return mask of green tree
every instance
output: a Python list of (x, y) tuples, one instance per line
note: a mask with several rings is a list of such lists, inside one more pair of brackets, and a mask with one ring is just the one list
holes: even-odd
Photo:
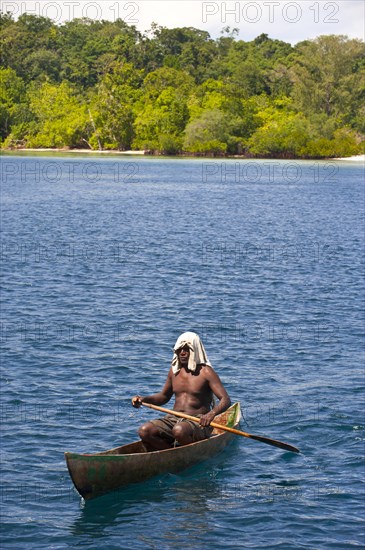
[(308, 131), (308, 122), (301, 114), (292, 114), (284, 118), (271, 120), (254, 132), (247, 142), (249, 152), (257, 156), (272, 157), (292, 158), (305, 156), (305, 148), (309, 138)]
[(3, 66), (14, 69), (18, 75), (27, 83), (38, 78), (57, 80), (59, 79), (59, 69), (61, 62), (60, 55), (58, 49), (58, 42), (59, 30), (50, 19), (27, 14), (22, 14), (16, 22), (10, 17), (7, 18), (3, 16), (1, 44), (2, 50), (2, 62)]
[(303, 155), (309, 137), (310, 127), (309, 122), (302, 113), (297, 113), (293, 111), (289, 100), (275, 100), (256, 114), (256, 118), (261, 121), (260, 125), (253, 133), (247, 141), (248, 151), (257, 156), (297, 157)]
[(191, 92), (187, 103), (188, 105), (190, 121), (201, 116), (202, 113), (207, 110), (223, 110), (224, 106), (227, 101), (224, 91), (224, 82), (212, 79), (208, 79)]
[(265, 70), (261, 69), (255, 60), (250, 57), (237, 65), (233, 73), (229, 79), (227, 87), (227, 91), (228, 95), (233, 97), (247, 99), (250, 97), (264, 93), (269, 94), (268, 79)]
[(62, 77), (83, 88), (90, 88), (96, 85), (100, 76), (113, 69), (113, 62), (129, 62), (140, 61), (141, 53), (138, 46), (140, 35), (134, 26), (130, 27), (120, 19), (114, 22), (102, 21), (95, 21), (85, 19), (75, 19), (64, 24), (61, 28), (60, 48), (62, 46)]
[(68, 83), (64, 82), (59, 85), (55, 85), (47, 83), (31, 88), (28, 94), (30, 102), (30, 110), (33, 115), (35, 123), (26, 137), (28, 147), (85, 147), (92, 130), (89, 116), (86, 107), (77, 96), (71, 86)]
[(134, 127), (135, 131), (134, 147), (145, 149), (160, 150), (171, 153), (177, 152), (181, 147), (181, 137), (189, 117), (187, 102), (188, 95), (193, 86), (193, 80), (187, 73), (171, 68), (164, 67), (152, 72), (145, 78), (143, 86), (143, 94), (137, 106), (137, 114)]
[(221, 154), (226, 153), (230, 149), (234, 149), (237, 144), (237, 141), (234, 136), (234, 121), (230, 115), (217, 109), (205, 110), (200, 116), (189, 123), (186, 128), (185, 133), (185, 137), (183, 146), (186, 151), (194, 153), (207, 154)]
[(363, 143), (357, 132), (348, 128), (341, 128), (334, 131), (333, 136), (330, 138), (319, 136), (315, 137), (311, 137), (308, 141), (304, 152), (306, 157), (317, 158), (343, 157), (357, 155), (363, 152)]
[(0, 68), (0, 139), (2, 140), (6, 138), (10, 132), (13, 125), (20, 122), (20, 118), (25, 90), (25, 85), (23, 81), (16, 73), (13, 69), (7, 68)]
[(111, 149), (125, 150), (130, 148), (134, 135), (134, 127), (135, 111), (134, 106), (141, 94), (140, 87), (142, 80), (142, 72), (135, 69), (131, 64), (127, 63), (121, 64), (115, 62), (112, 72), (107, 72), (98, 85), (96, 93), (91, 100), (90, 115), (94, 130), (89, 142), (92, 148)]
[(154, 24), (152, 26), (152, 39), (150, 43), (150, 48), (154, 53), (155, 66), (153, 68), (161, 67), (162, 65), (185, 71), (191, 75), (198, 83), (202, 82), (206, 77), (206, 69), (213, 60), (216, 54), (216, 44), (211, 38), (208, 32), (191, 27), (176, 28), (170, 29)]
[(297, 44), (295, 62), (292, 67), (291, 72), (293, 84), (293, 96), (297, 109), (310, 116), (314, 113), (324, 113), (329, 117), (336, 117), (341, 121), (350, 122), (354, 121), (354, 113), (362, 108), (365, 95), (364, 90), (364, 79), (363, 62), (365, 50), (365, 46), (362, 41), (355, 39), (350, 40), (345, 36), (328, 35), (319, 37), (310, 41), (305, 41)]

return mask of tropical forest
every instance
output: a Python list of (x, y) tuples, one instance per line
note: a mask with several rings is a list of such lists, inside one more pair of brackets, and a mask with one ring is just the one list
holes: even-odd
[(223, 27), (218, 39), (212, 39), (208, 32), (191, 27), (169, 29), (154, 23), (149, 31), (142, 33), (119, 18), (113, 22), (76, 19), (60, 24), (40, 16), (23, 14), (16, 21), (9, 12), (0, 15), (1, 38), (0, 99), (0, 144), (2, 149), (81, 149), (111, 151), (137, 150), (166, 155), (225, 156), (293, 158), (331, 158), (363, 154), (365, 134), (364, 84), (365, 64), (365, 46), (363, 41), (337, 35), (324, 35), (292, 45), (262, 33), (251, 41), (240, 40), (237, 28)]

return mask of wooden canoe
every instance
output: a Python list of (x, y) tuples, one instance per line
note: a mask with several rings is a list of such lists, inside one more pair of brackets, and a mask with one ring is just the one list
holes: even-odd
[[(161, 451), (146, 452), (141, 440), (102, 452), (91, 454), (80, 454), (69, 452), (65, 453), (66, 462), (70, 476), (78, 492), (84, 499), (88, 500), (133, 483), (142, 482), (156, 475), (167, 473), (176, 473), (216, 455), (225, 448), (235, 435), (215, 428), (210, 438), (191, 444)], [(235, 403), (226, 411), (215, 418), (214, 422), (234, 428), (239, 425), (240, 417), (240, 403)]]

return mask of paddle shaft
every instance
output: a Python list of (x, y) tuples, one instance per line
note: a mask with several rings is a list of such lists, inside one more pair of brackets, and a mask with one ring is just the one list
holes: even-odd
[[(211, 422), (210, 425), (211, 427), (219, 429), (238, 435), (256, 440), (273, 446), (278, 447), (291, 452), (300, 453), (299, 449), (289, 444), (284, 443), (267, 437), (250, 434), (230, 427)], [(200, 420), (198, 417), (191, 416), (184, 413), (172, 410), (167, 409), (159, 406), (144, 402), (142, 402), (142, 405), (159, 411), (168, 414), (172, 414), (178, 417), (190, 420), (195, 422), (199, 424)]]

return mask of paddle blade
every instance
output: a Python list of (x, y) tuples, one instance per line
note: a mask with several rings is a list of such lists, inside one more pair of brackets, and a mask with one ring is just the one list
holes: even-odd
[(249, 437), (252, 439), (271, 445), (291, 452), (300, 453), (300, 450), (294, 446), (291, 445), (280, 441), (271, 439), (266, 437), (255, 435), (250, 434)]

